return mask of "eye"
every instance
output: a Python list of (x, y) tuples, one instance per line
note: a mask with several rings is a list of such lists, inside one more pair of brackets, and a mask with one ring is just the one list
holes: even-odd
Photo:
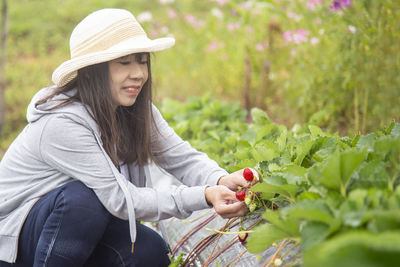
[(119, 64), (124, 65), (129, 65), (130, 63), (130, 61), (120, 61)]
[(139, 64), (146, 64), (149, 62), (146, 60), (143, 60), (139, 61)]

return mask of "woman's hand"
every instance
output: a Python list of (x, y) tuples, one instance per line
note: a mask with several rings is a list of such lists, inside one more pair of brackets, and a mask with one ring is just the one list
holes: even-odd
[[(245, 169), (241, 169), (228, 175), (221, 177), (219, 181), (218, 180), (218, 185), (224, 185), (230, 189), (234, 191), (237, 191), (238, 186), (242, 187), (243, 188), (247, 188), (251, 186), (255, 182), (250, 183), (246, 180), (244, 179), (243, 174), (243, 170)], [(258, 180), (258, 173), (254, 170), (250, 168), (250, 169), (253, 173), (255, 178), (253, 179)]]
[(229, 218), (242, 216), (247, 212), (247, 207), (244, 202), (236, 200), (235, 192), (222, 185), (218, 185), (214, 186), (207, 187), (205, 191), (205, 195), (207, 202), (213, 206), (215, 210), (221, 217), (225, 218)]

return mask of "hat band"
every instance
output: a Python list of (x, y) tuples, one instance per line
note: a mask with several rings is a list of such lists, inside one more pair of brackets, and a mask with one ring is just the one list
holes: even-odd
[(134, 37), (146, 36), (146, 34), (140, 25), (136, 22), (131, 19), (125, 19), (120, 21), (109, 26), (91, 37), (80, 43), (78, 45), (71, 49), (71, 58), (82, 56), (88, 54), (105, 50), (121, 42)]

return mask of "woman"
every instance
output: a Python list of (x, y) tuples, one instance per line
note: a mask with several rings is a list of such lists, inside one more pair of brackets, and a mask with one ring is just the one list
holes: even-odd
[[(42, 89), (33, 98), (28, 108), (27, 117), (29, 123), (12, 144), (0, 163), (0, 266), (44, 266), (165, 266), (169, 265), (168, 250), (164, 241), (157, 233), (137, 221), (156, 221), (172, 217), (185, 218), (195, 211), (213, 206), (218, 214), (225, 218), (241, 216), (246, 212), (245, 204), (235, 199), (235, 191), (238, 186), (246, 187), (247, 183), (242, 176), (243, 170), (230, 174), (218, 167), (216, 163), (179, 138), (167, 124), (151, 101), (150, 53), (170, 48), (175, 43), (173, 38), (148, 39), (145, 32), (129, 11), (118, 9), (103, 9), (90, 14), (75, 27), (70, 39), (71, 59), (64, 62), (54, 72), (52, 78), (55, 86)], [(148, 166), (149, 162), (154, 162), (180, 180), (184, 185), (167, 189), (163, 191), (152, 189)]]

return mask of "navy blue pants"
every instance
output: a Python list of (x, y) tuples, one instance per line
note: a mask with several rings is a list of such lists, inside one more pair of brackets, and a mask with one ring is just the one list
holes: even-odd
[(133, 255), (131, 251), (131, 244), (128, 221), (122, 220), (111, 215), (100, 202), (94, 192), (79, 181), (69, 183), (50, 192), (44, 196), (34, 205), (25, 222), (20, 235), (17, 260), (16, 264), (0, 262), (0, 267), (11, 266), (32, 266), (36, 267), (43, 266), (55, 267), (88, 266), (98, 267), (105, 266), (166, 266), (170, 263), (166, 244), (159, 234), (144, 225), (137, 223), (137, 236)]

